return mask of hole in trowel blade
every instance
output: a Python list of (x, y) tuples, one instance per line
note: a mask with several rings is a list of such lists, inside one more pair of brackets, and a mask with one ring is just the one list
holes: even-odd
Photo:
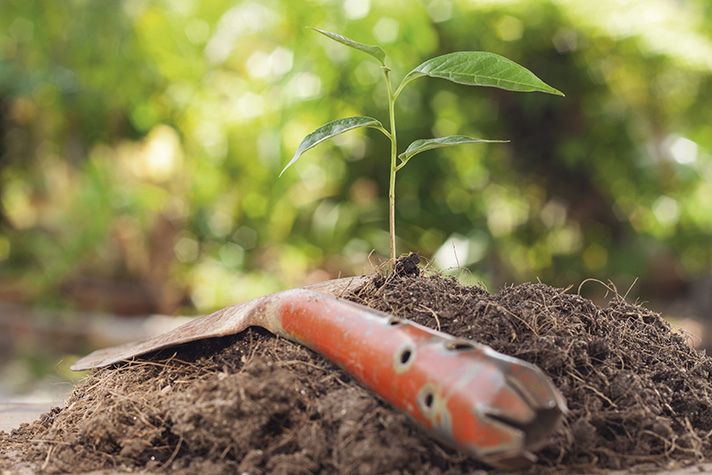
[(428, 410), (432, 407), (434, 400), (434, 395), (431, 393), (427, 393), (429, 394), (426, 394), (423, 401), (424, 405)]
[(394, 370), (399, 374), (410, 369), (416, 359), (416, 354), (417, 350), (415, 346), (412, 342), (408, 342), (401, 345), (397, 350), (393, 352), (393, 360)]
[(401, 325), (404, 323), (403, 320), (395, 317), (391, 317), (388, 321), (388, 325), (392, 326), (396, 326)]
[(448, 341), (445, 346), (448, 350), (453, 351), (460, 351), (473, 350), (477, 348), (473, 343), (463, 340), (456, 340), (452, 341)]
[(426, 384), (419, 392), (417, 396), (417, 404), (421, 411), (426, 417), (430, 417), (436, 402), (435, 389), (431, 384)]

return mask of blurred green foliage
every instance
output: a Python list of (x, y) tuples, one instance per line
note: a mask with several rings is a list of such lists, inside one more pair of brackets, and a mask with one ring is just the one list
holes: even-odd
[(512, 143), (460, 147), (419, 155), (398, 178), (399, 250), (417, 250), (443, 267), (463, 265), (491, 286), (536, 279), (562, 287), (592, 277), (630, 282), (639, 275), (644, 292), (679, 291), (712, 269), (712, 8), (706, 0), (672, 2), (664, 0), (470, 1), (269, 0), (265, 1), (129, 0), (121, 2), (3, 0), (0, 11), (0, 297), (113, 308), (131, 299), (112, 304), (99, 283), (140, 297), (149, 304), (124, 310), (173, 312), (185, 305), (205, 311), (279, 289), (370, 269), (369, 253), (388, 254), (387, 213), (388, 142), (376, 132), (352, 132), (322, 145), (282, 177), (276, 178), (304, 135), (331, 119), (363, 114), (387, 120), (378, 67), (369, 57), (332, 43), (304, 27), (315, 26), (387, 48), (395, 82), (426, 58), (457, 50), (488, 50), (515, 60), (567, 95), (566, 99), (486, 89), (469, 89), (432, 79), (420, 79), (399, 98), (399, 142), (457, 133), (491, 139), (510, 139)]

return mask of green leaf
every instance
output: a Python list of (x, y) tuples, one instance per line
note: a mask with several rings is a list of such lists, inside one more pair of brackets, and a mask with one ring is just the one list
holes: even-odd
[(428, 139), (422, 139), (416, 140), (410, 144), (406, 151), (398, 156), (398, 157), (402, 162), (401, 166), (405, 164), (410, 158), (417, 154), (428, 150), (456, 145), (472, 143), (505, 143), (509, 141), (505, 140), (492, 140), (472, 138), (472, 137), (461, 135), (454, 135), (445, 137)]
[(542, 92), (564, 96), (561, 92), (546, 84), (526, 68), (508, 59), (494, 53), (484, 52), (455, 52), (433, 58), (426, 61), (417, 67), (406, 76), (398, 90), (414, 79), (424, 76), (446, 79), (463, 85), (494, 87), (511, 91), (528, 92)]
[(312, 148), (322, 142), (330, 138), (355, 128), (364, 127), (368, 127), (375, 128), (387, 133), (379, 120), (370, 117), (356, 116), (332, 121), (320, 127), (305, 137), (300, 144), (295, 154), (289, 163), (284, 168), (280, 174), (280, 176), (306, 151)]
[(356, 42), (350, 39), (338, 34), (326, 31), (311, 27), (307, 27), (322, 34), (332, 39), (333, 40), (350, 47), (364, 52), (375, 58), (380, 62), (382, 66), (385, 66), (386, 53), (380, 46), (368, 45)]

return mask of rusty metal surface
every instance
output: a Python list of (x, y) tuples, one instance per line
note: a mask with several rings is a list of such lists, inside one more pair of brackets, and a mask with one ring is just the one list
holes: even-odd
[(440, 440), (465, 451), (474, 457), (496, 467), (511, 468), (529, 464), (536, 459), (531, 452), (546, 444), (566, 412), (566, 404), (558, 391), (538, 367), (498, 353), (486, 346), (453, 337), (336, 297), (349, 289), (365, 285), (367, 278), (348, 278), (276, 293), (227, 308), (188, 323), (174, 330), (144, 342), (96, 351), (75, 363), (71, 369), (80, 370), (104, 366), (157, 350), (201, 339), (238, 333), (250, 326), (260, 326), (277, 335), (309, 347), (337, 364), (380, 397), (409, 416)]
[(528, 464), (535, 460), (531, 452), (547, 443), (566, 411), (566, 405), (559, 392), (540, 369), (527, 363), (498, 353), (486, 346), (464, 340), (348, 302), (298, 289), (283, 293), (264, 310), (280, 323), (279, 335), (309, 347), (338, 364), (368, 388), (395, 407), (403, 411), (442, 441), (466, 451), (474, 457), (497, 467), (510, 468)]
[[(260, 326), (272, 331), (268, 323), (262, 317), (263, 313), (259, 311), (260, 306), (281, 294), (279, 292), (225, 308), (206, 316), (191, 321), (173, 330), (144, 341), (130, 343), (114, 347), (98, 350), (76, 361), (70, 368), (75, 371), (80, 371), (107, 366), (121, 361), (125, 361), (155, 351), (176, 346), (193, 341), (239, 333), (250, 326)], [(331, 280), (303, 287), (312, 291), (330, 295), (338, 296), (350, 290), (354, 290), (366, 284), (368, 278), (364, 276)]]

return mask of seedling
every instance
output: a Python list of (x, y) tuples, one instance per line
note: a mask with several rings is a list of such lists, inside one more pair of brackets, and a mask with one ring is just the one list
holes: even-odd
[(356, 128), (373, 128), (383, 133), (391, 141), (390, 166), (389, 203), (390, 258), (392, 269), (396, 260), (395, 227), (395, 183), (396, 173), (407, 164), (410, 159), (417, 154), (432, 149), (464, 144), (490, 142), (507, 142), (500, 140), (489, 140), (460, 135), (415, 140), (399, 156), (396, 132), (395, 102), (405, 86), (415, 79), (425, 76), (445, 79), (462, 85), (494, 87), (511, 91), (528, 92), (541, 92), (563, 96), (564, 94), (546, 84), (530, 71), (514, 62), (494, 53), (477, 51), (456, 52), (450, 53), (427, 60), (408, 73), (394, 92), (391, 85), (390, 74), (391, 70), (385, 65), (386, 53), (380, 46), (362, 44), (335, 33), (311, 28), (335, 41), (368, 54), (380, 63), (388, 93), (388, 106), (390, 130), (386, 129), (378, 119), (364, 116), (349, 117), (332, 121), (318, 128), (303, 139), (293, 157), (281, 172), (280, 176), (306, 151), (330, 138)]

